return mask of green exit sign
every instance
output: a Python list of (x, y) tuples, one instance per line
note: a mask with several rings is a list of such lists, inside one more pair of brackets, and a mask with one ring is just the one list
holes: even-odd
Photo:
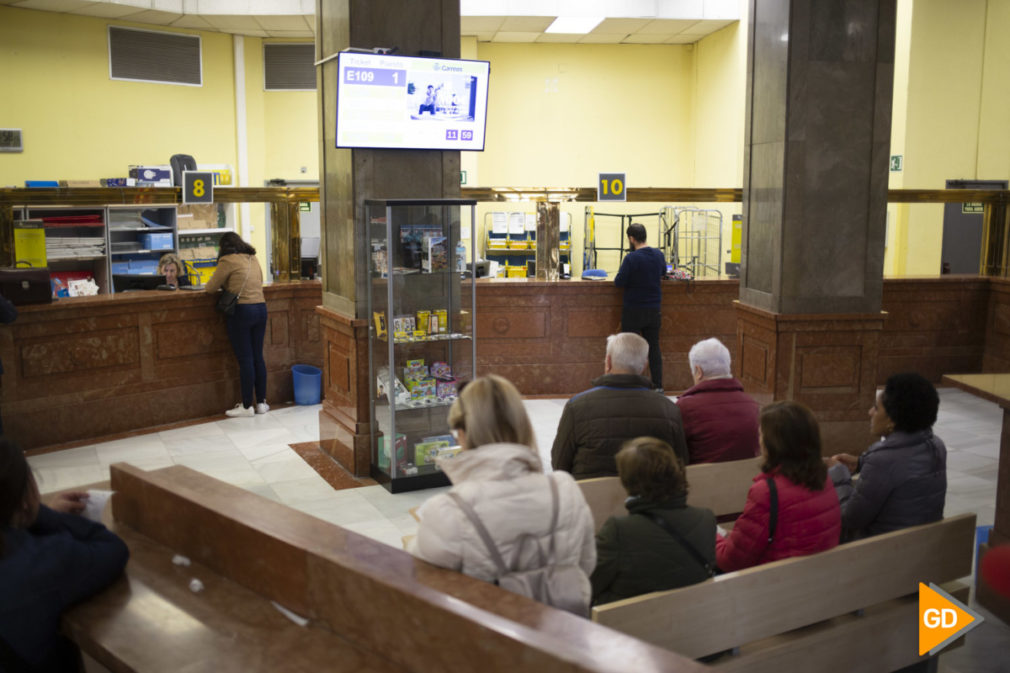
[(903, 155), (891, 155), (889, 167), (891, 172), (901, 172), (903, 169)]

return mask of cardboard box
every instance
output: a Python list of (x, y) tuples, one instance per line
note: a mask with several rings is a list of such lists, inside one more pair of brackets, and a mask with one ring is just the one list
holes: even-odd
[(219, 228), (218, 211), (218, 204), (186, 204), (178, 206), (177, 211), (177, 226), (178, 230), (199, 229)]

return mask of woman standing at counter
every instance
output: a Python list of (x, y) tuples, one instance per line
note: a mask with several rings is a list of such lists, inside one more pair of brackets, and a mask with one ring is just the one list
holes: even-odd
[(263, 281), (262, 273), (255, 249), (234, 232), (227, 232), (220, 238), (217, 268), (205, 287), (206, 292), (215, 293), (221, 289), (238, 295), (234, 313), (226, 316), (227, 331), (240, 369), (242, 401), (233, 408), (224, 412), (231, 417), (250, 417), (270, 411), (266, 401), (266, 367), (263, 355), (263, 347), (267, 316), (265, 300), (262, 287)]

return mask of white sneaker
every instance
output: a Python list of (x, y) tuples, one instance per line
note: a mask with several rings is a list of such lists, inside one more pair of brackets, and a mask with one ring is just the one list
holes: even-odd
[(227, 410), (225, 413), (227, 417), (252, 417), (256, 414), (254, 407), (244, 407), (240, 402), (232, 409)]
[(265, 414), (270, 410), (270, 406), (265, 402), (260, 402), (255, 405), (255, 414)]

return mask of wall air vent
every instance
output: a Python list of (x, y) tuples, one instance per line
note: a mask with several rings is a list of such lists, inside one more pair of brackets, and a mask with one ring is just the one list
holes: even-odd
[(7, 128), (0, 128), (0, 152), (5, 152), (12, 153), (23, 152), (23, 141), (21, 129)]
[(143, 30), (113, 26), (109, 26), (109, 48), (110, 78), (116, 80), (127, 80), (202, 86), (201, 37), (188, 34)]
[(314, 43), (266, 43), (264, 47), (264, 89), (269, 90), (316, 90), (316, 69), (314, 65), (315, 47)]

